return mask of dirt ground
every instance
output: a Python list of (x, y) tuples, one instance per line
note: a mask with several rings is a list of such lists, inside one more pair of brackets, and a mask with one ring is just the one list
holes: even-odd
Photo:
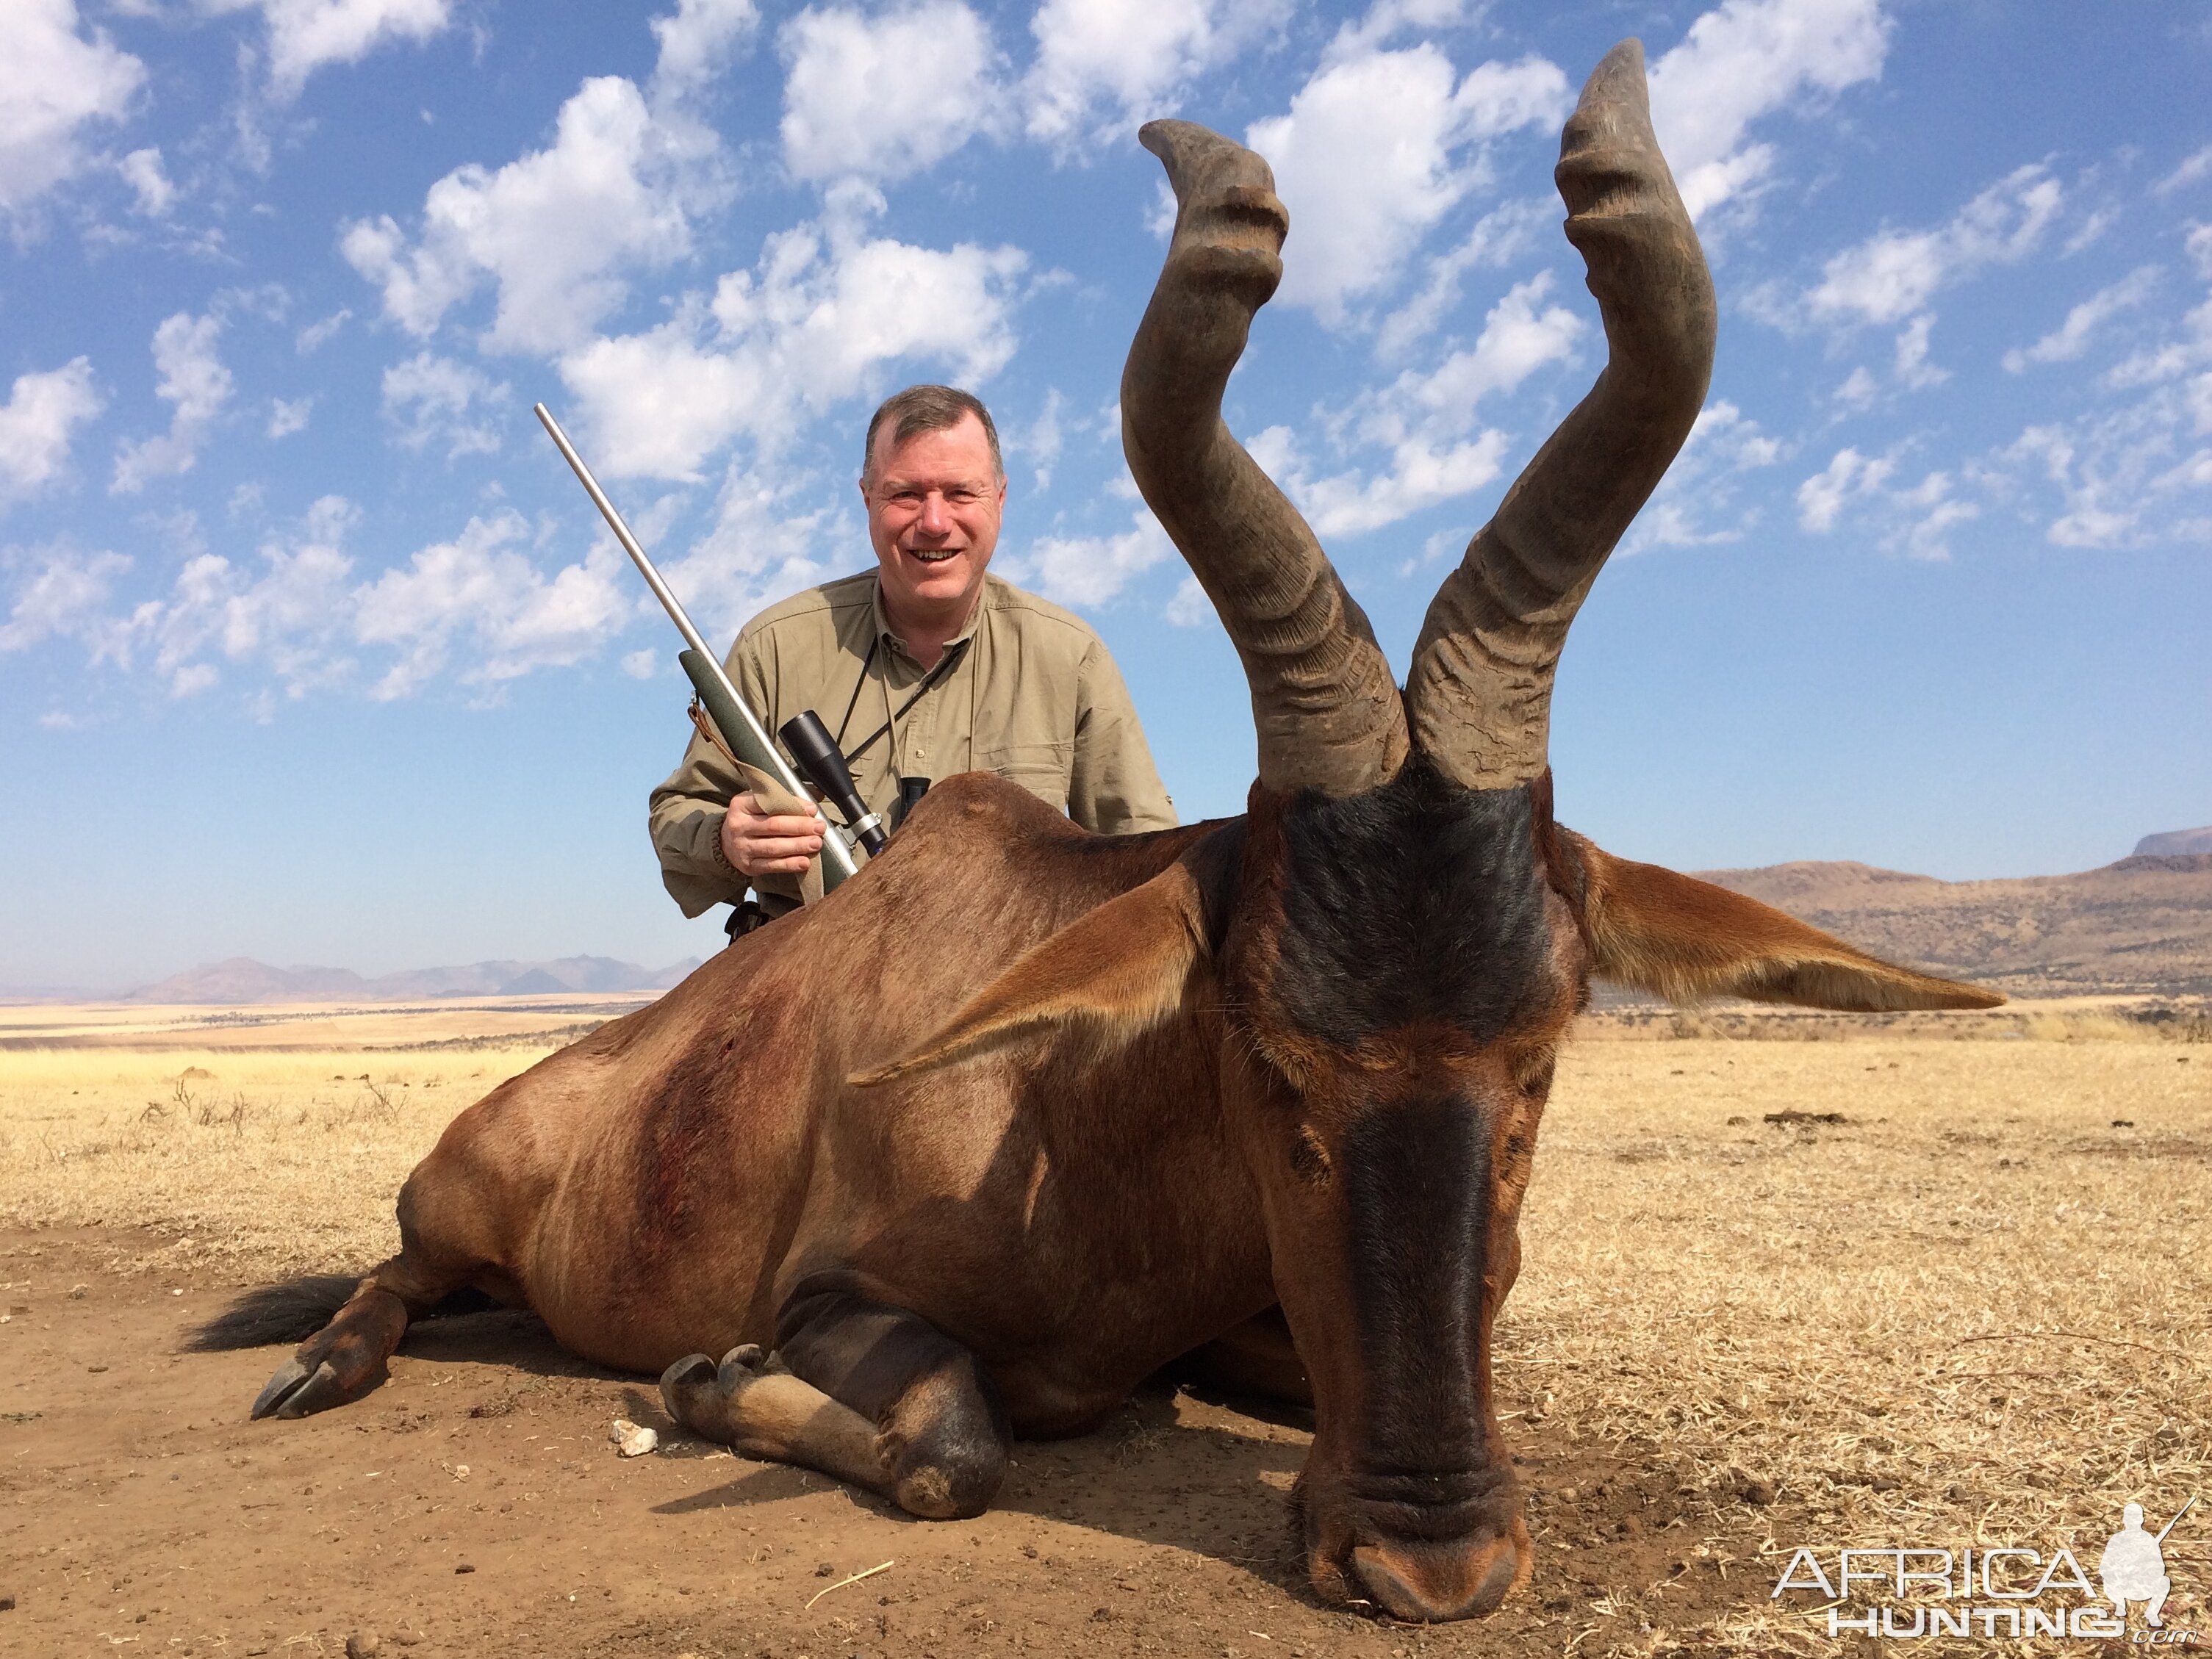
[[(1752, 1586), (1716, 1565), (1714, 1541), (1755, 1554), (1764, 1513), (1748, 1507), (1690, 1538), (1671, 1480), (1539, 1430), (1521, 1437), (1540, 1564), (1532, 1589), (1484, 1627), (1425, 1632), (1322, 1609), (1304, 1592), (1282, 1504), (1309, 1437), (1302, 1430), (1162, 1388), (1141, 1395), (1103, 1432), (1071, 1442), (1024, 1444), (998, 1508), (970, 1523), (920, 1523), (815, 1474), (740, 1459), (672, 1429), (646, 1380), (599, 1371), (571, 1358), (526, 1314), (489, 1313), (417, 1326), (384, 1386), (358, 1407), (297, 1423), (248, 1425), (243, 1411), (280, 1351), (180, 1356), (181, 1334), (220, 1301), (212, 1286), (170, 1282), (158, 1239), (82, 1229), (0, 1233), (0, 1273), (18, 1284), (0, 1400), (0, 1653), (337, 1654), (359, 1632), (406, 1654), (813, 1656), (1059, 1652), (1235, 1655), (1554, 1654), (1580, 1630), (1635, 1638), (1639, 1624), (1592, 1614), (1610, 1593), (1656, 1593), (1679, 1617), (1719, 1610)], [(605, 1438), (616, 1416), (658, 1427), (667, 1441), (655, 1455), (622, 1460)], [(886, 1570), (838, 1589), (837, 1581), (885, 1561)]]
[[(391, 1192), (450, 1113), (538, 1052), (452, 1048), (445, 1033), (406, 1050), (138, 1049), (0, 1053), (0, 1655), (338, 1653), (368, 1635), (384, 1655), (653, 1655), (659, 1659), (1049, 1653), (1264, 1656), (1833, 1654), (1876, 1649), (1826, 1638), (1818, 1594), (1770, 1595), (1796, 1545), (2071, 1543), (2090, 1560), (2127, 1500), (2162, 1518), (2212, 1482), (2212, 1048), (2164, 1040), (1646, 1040), (1583, 1042), (1563, 1062), (1523, 1224), (1528, 1258), (1498, 1335), (1499, 1405), (1528, 1491), (1534, 1582), (1488, 1621), (1425, 1630), (1318, 1606), (1305, 1589), (1283, 1501), (1307, 1443), (1300, 1426), (1161, 1388), (1083, 1440), (1022, 1446), (998, 1509), (972, 1523), (918, 1523), (812, 1474), (744, 1461), (672, 1430), (647, 1380), (574, 1362), (526, 1314), (490, 1314), (421, 1324), (365, 1401), (301, 1423), (248, 1425), (244, 1411), (282, 1351), (185, 1355), (179, 1339), (237, 1290), (292, 1271), (355, 1269), (388, 1248)], [(2212, 1528), (2190, 1519), (2167, 1542), (2171, 1629), (2207, 1631)], [(1890, 1644), (1909, 1653), (2086, 1654), (2073, 1642)], [(663, 1430), (659, 1452), (624, 1462), (606, 1441), (617, 1415)]]

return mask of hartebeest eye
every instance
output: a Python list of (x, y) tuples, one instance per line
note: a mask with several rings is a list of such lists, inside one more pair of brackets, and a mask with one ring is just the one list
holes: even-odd
[(1319, 1185), (1328, 1182), (1330, 1173), (1330, 1164), (1325, 1147), (1315, 1130), (1310, 1126), (1302, 1126), (1291, 1151), (1291, 1160), (1295, 1174), (1309, 1183)]
[(1547, 1095), (1553, 1079), (1557, 1052), (1547, 1047), (1533, 1052), (1521, 1059), (1515, 1067), (1515, 1084), (1524, 1096), (1534, 1097)]

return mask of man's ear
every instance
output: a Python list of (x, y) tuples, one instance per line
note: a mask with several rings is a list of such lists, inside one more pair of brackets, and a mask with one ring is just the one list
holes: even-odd
[(1093, 909), (1020, 957), (936, 1031), (898, 1060), (848, 1079), (856, 1086), (872, 1086), (957, 1062), (1019, 1039), (1073, 1029), (1107, 1046), (1126, 1042), (1183, 1007), (1192, 981), (1208, 957), (1205, 910), (1200, 884), (1185, 863), (1178, 863), (1155, 878)]
[(1565, 872), (1570, 894), (1579, 886), (1579, 911), (1595, 959), (1594, 975), (1684, 1004), (1724, 996), (1850, 1012), (1989, 1008), (2003, 1003), (2003, 996), (1971, 985), (1929, 975), (1881, 961), (1760, 902), (1656, 866), (1618, 859), (1563, 827), (1559, 833), (1567, 862), (1580, 868)]

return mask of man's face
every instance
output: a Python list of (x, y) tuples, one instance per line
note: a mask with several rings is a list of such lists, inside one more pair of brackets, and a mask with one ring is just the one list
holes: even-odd
[(982, 580), (999, 535), (1006, 484), (995, 475), (987, 434), (980, 421), (970, 414), (955, 427), (918, 434), (894, 445), (888, 423), (878, 435), (871, 475), (861, 482), (872, 544), (879, 562), (888, 607), (896, 617), (950, 613), (963, 616)]

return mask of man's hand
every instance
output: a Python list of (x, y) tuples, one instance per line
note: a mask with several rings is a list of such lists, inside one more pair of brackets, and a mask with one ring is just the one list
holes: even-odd
[(764, 815), (754, 810), (750, 795), (740, 793), (731, 800), (720, 830), (722, 853), (734, 868), (750, 878), (771, 873), (804, 873), (821, 848), (826, 823), (819, 816)]

